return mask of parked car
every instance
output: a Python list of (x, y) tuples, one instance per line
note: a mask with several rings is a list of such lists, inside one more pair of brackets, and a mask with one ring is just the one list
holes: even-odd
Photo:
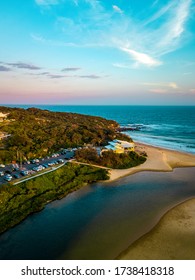
[(19, 173), (23, 176), (27, 176), (28, 174), (28, 170), (23, 170)]
[(57, 162), (59, 163), (63, 163), (66, 162), (62, 159), (58, 159)]
[(12, 176), (9, 174), (7, 174), (4, 178), (5, 180), (9, 182), (10, 181), (12, 180)]
[(56, 154), (52, 154), (51, 157), (54, 158), (58, 156)]
[(19, 179), (20, 177), (20, 175), (16, 173), (16, 174), (13, 175), (14, 178)]
[(5, 172), (6, 174), (10, 174), (13, 173), (9, 170), (6, 170)]
[(33, 167), (33, 171), (37, 171), (35, 172), (39, 171), (37, 166), (35, 167)]
[(0, 167), (4, 168), (6, 166), (4, 164), (0, 164)]
[(41, 165), (38, 166), (39, 171), (40, 171), (44, 169), (46, 168)]
[(4, 172), (2, 171), (0, 171), (0, 176), (4, 176)]
[(14, 171), (18, 171), (19, 169), (19, 167), (13, 167), (12, 171), (13, 170)]

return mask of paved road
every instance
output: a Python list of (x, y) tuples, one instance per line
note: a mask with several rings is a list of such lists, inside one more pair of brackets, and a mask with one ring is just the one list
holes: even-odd
[(54, 171), (60, 168), (65, 165), (67, 161), (62, 164), (56, 167), (51, 167), (53, 168), (49, 170), (45, 170), (47, 171), (40, 173), (42, 174), (37, 174), (33, 176), (26, 178), (23, 179), (17, 182), (13, 183), (13, 185), (16, 185), (21, 183), (32, 179), (43, 175)]

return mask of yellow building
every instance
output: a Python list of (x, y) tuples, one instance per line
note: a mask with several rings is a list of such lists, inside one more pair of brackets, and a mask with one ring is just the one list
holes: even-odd
[(110, 150), (114, 151), (116, 153), (124, 153), (130, 151), (134, 151), (134, 148), (135, 146), (133, 142), (129, 142), (115, 139), (116, 140), (114, 140), (108, 143), (110, 144), (104, 147), (106, 148), (102, 151)]

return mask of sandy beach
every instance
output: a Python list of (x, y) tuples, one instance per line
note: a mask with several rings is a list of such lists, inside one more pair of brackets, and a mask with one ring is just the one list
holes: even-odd
[[(117, 258), (127, 260), (132, 259), (143, 259), (147, 260), (152, 259), (178, 259), (195, 259), (195, 247), (194, 243), (195, 239), (195, 199), (192, 199), (177, 206), (170, 210), (162, 217), (160, 221), (153, 229), (133, 243), (129, 248), (120, 254)], [(145, 163), (135, 167), (127, 169), (109, 169), (110, 177), (109, 182), (138, 172), (145, 171), (172, 172), (174, 168), (185, 167), (195, 167), (195, 155), (162, 148), (139, 143), (135, 143), (135, 151), (140, 152), (147, 152), (147, 159)]]
[(130, 260), (169, 260), (195, 260), (195, 247), (194, 243), (195, 229), (195, 199), (192, 199), (175, 207), (165, 214), (158, 224), (148, 233), (139, 239), (130, 246), (125, 252), (121, 253), (117, 259)]
[[(179, 205), (168, 211), (154, 228), (148, 233), (132, 244), (126, 251), (121, 253), (117, 259), (129, 260), (130, 259), (134, 260), (167, 259), (182, 259), (186, 260), (190, 259), (194, 261), (195, 257), (194, 235), (195, 237), (195, 198)], [(143, 171), (159, 171), (170, 172), (177, 167), (191, 167), (195, 166), (195, 155), (160, 148), (140, 143), (136, 143), (136, 151), (145, 151), (148, 156), (147, 161), (142, 165), (132, 168), (124, 170), (110, 170), (110, 181), (115, 180), (121, 177)]]
[(136, 144), (135, 149), (135, 151), (140, 152), (146, 152), (147, 154), (147, 159), (145, 163), (139, 166), (127, 169), (113, 169), (109, 171), (110, 175), (110, 177), (109, 181), (112, 181), (125, 176), (133, 174), (137, 172), (146, 171), (160, 171), (169, 172), (173, 170), (173, 168), (178, 167), (191, 167), (195, 166), (195, 155), (180, 152), (156, 147), (140, 143), (134, 143)]

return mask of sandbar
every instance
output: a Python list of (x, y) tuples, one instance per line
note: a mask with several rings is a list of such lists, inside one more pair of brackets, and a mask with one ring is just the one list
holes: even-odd
[(147, 161), (142, 164), (138, 166), (126, 169), (110, 169), (109, 172), (110, 177), (109, 181), (112, 181), (128, 175), (143, 171), (160, 171), (169, 172), (173, 170), (174, 168), (179, 167), (191, 167), (195, 166), (195, 155), (166, 149), (158, 147), (151, 146), (146, 144), (136, 142), (135, 145), (135, 151), (140, 152), (146, 152), (147, 154)]
[(117, 259), (126, 260), (195, 260), (195, 197), (177, 206), (170, 210), (164, 215), (160, 221), (150, 232), (146, 234), (136, 241), (125, 251), (118, 256)]
[[(195, 199), (192, 199), (177, 206), (167, 212), (156, 226), (149, 232), (130, 245), (128, 249), (120, 254), (116, 259), (129, 260), (185, 260), (195, 260)], [(128, 175), (143, 171), (158, 171), (171, 172), (174, 168), (185, 167), (191, 167), (195, 166), (195, 155), (148, 145), (140, 143), (136, 143), (135, 150), (139, 152), (143, 151), (147, 153), (147, 158), (146, 162), (138, 166), (132, 168), (120, 170), (116, 169), (109, 170), (110, 176), (110, 181), (112, 181)]]

